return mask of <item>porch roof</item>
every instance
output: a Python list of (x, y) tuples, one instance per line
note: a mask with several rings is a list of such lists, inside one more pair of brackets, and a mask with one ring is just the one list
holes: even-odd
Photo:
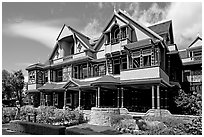
[(38, 90), (42, 91), (46, 91), (53, 90), (51, 91), (56, 90), (65, 90), (63, 88), (66, 83), (58, 83), (58, 84), (55, 82), (48, 82), (46, 83), (42, 86), (38, 88)]
[(37, 89), (30, 89), (32, 90), (27, 90), (24, 92), (31, 93), (36, 93), (40, 91)]
[(110, 84), (119, 85), (120, 83), (120, 78), (115, 78), (114, 76), (110, 75), (105, 75), (100, 78), (92, 82), (91, 81), (91, 85), (97, 85)]
[(166, 82), (161, 78), (153, 78), (151, 79), (143, 79), (135, 80), (137, 79), (127, 80), (122, 80), (121, 83), (122, 86), (129, 85), (141, 85), (150, 86), (154, 84), (161, 84), (167, 87), (171, 87), (174, 86)]

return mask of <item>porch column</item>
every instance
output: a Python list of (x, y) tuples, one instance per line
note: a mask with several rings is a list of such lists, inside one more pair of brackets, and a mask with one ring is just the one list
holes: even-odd
[(157, 109), (160, 109), (160, 89), (158, 84), (157, 87)]
[(87, 77), (89, 77), (89, 63), (87, 61)]
[(97, 90), (96, 91), (96, 107), (98, 107), (98, 101)]
[(53, 92), (53, 107), (55, 104), (55, 92)]
[(155, 99), (154, 90), (154, 86), (152, 86), (152, 109), (155, 109), (155, 101), (154, 103)]
[(100, 107), (100, 87), (98, 87), (98, 107)]
[(169, 108), (168, 107), (168, 106), (167, 93), (167, 89), (163, 90), (165, 91), (165, 109)]
[(123, 105), (123, 97), (124, 99), (123, 95), (123, 91), (124, 89), (125, 88), (121, 87), (121, 108), (125, 107)]
[(119, 106), (120, 99), (119, 92), (120, 90), (121, 89), (117, 88), (117, 106), (119, 109), (120, 105)]
[(127, 53), (127, 69), (129, 69), (129, 55)]
[(43, 95), (41, 91), (40, 93), (40, 105), (42, 105), (43, 101)]
[(64, 93), (64, 105), (63, 109), (67, 108), (66, 107), (66, 91), (68, 90), (65, 90)]
[[(109, 73), (108, 68), (108, 60), (106, 56), (106, 75), (110, 74)], [(105, 45), (105, 47), (106, 47), (106, 46)]]
[(80, 110), (81, 104), (81, 89), (79, 89), (79, 106), (78, 106)]

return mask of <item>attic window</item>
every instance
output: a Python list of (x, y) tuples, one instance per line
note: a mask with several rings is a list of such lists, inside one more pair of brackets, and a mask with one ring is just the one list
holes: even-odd
[(119, 33), (120, 35), (119, 31), (120, 33), (119, 26), (116, 24), (112, 27), (111, 32), (111, 43), (118, 43), (120, 38)]

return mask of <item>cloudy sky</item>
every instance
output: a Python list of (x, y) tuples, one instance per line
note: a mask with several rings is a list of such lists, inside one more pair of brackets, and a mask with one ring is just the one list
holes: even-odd
[(2, 7), (2, 68), (10, 71), (22, 69), (25, 75), (27, 76), (25, 69), (29, 64), (39, 62), (44, 63), (48, 58), (51, 53), (56, 41), (55, 41), (64, 23), (70, 26), (92, 38), (96, 38), (99, 37), (103, 28), (107, 23), (113, 12), (113, 8), (125, 10), (135, 19), (147, 26), (167, 20), (172, 20), (173, 24), (173, 30), (175, 42), (180, 50), (184, 48), (199, 34), (202, 36), (202, 3), (146, 3), (117, 3), (103, 3), (99, 2), (95, 3), (90, 2), (88, 3), (60, 3), (56, 2), (48, 3), (49, 2), (41, 3), (20, 3), (8, 2), (10, 3), (3, 2)]

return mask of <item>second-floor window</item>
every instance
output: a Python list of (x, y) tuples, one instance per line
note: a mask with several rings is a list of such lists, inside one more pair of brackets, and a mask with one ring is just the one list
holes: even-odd
[(99, 74), (99, 76), (105, 75), (105, 66), (106, 65), (102, 64), (98, 66)]
[(144, 62), (143, 66), (151, 66), (151, 55), (146, 55), (144, 56), (143, 57), (143, 64)]
[(81, 74), (81, 78), (87, 78), (88, 77), (87, 73), (88, 75), (87, 70), (88, 72), (87, 65), (83, 65), (82, 68)]
[(45, 83), (48, 82), (48, 71), (45, 71), (44, 74), (44, 81)]
[(35, 71), (30, 71), (29, 74), (29, 82), (31, 83), (35, 83)]
[(78, 66), (74, 66), (73, 74), (74, 78), (78, 78), (79, 74), (78, 71)]
[(57, 71), (56, 69), (56, 82), (62, 82), (63, 74), (62, 76), (63, 72), (62, 74), (62, 69), (58, 69)]
[(112, 27), (111, 32), (111, 43), (118, 43), (120, 39), (120, 34), (119, 25), (116, 25), (116, 24)]
[(120, 74), (120, 60), (118, 59), (114, 59), (113, 64), (113, 74)]

